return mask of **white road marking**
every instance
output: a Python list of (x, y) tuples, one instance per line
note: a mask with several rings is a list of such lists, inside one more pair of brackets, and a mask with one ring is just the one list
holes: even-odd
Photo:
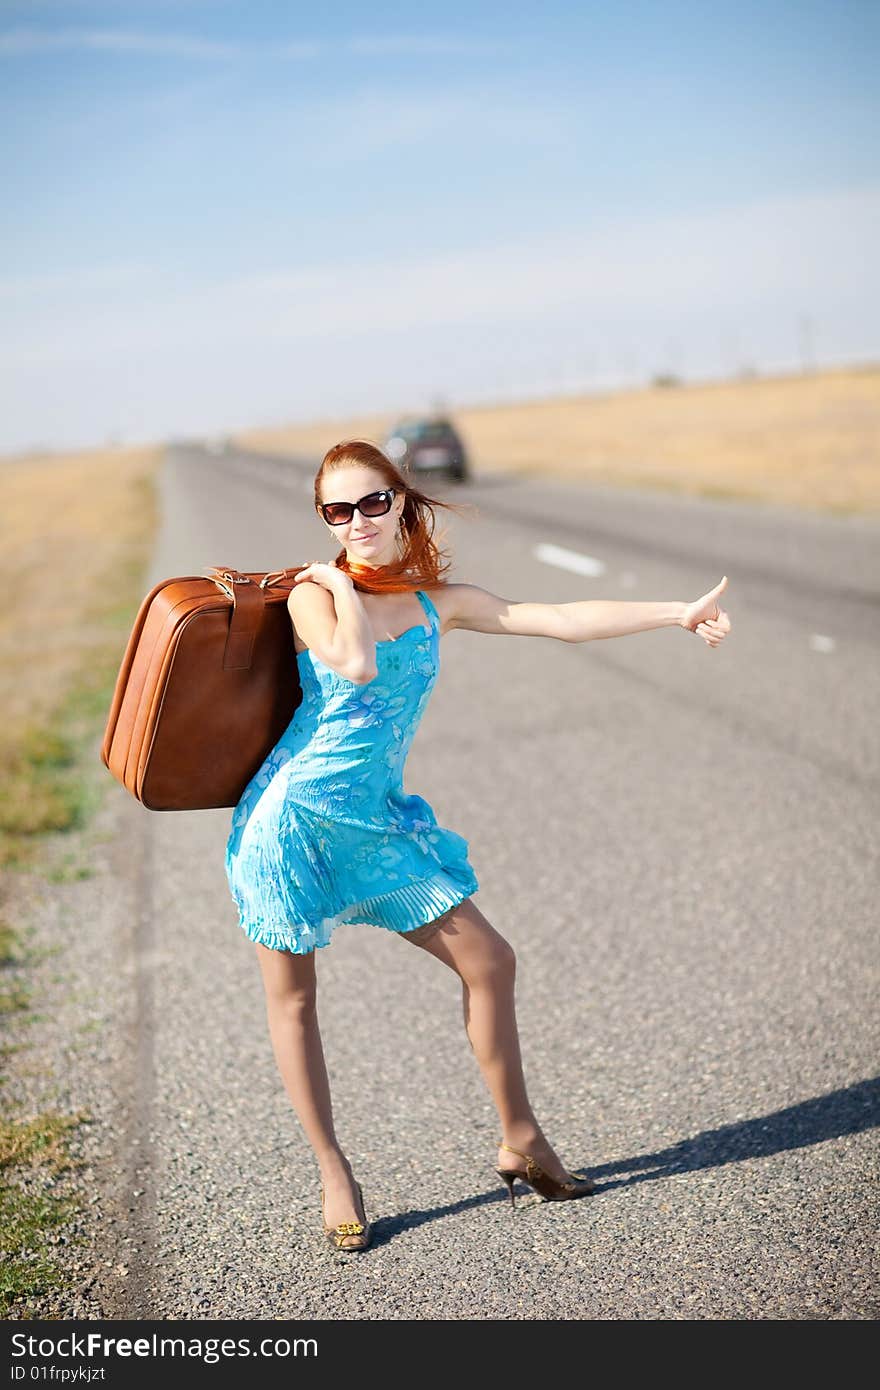
[(836, 645), (835, 640), (831, 637), (826, 635), (813, 633), (810, 637), (809, 644), (812, 650), (826, 653), (834, 651)]
[(535, 557), (541, 562), (581, 574), (596, 577), (605, 573), (606, 567), (604, 563), (593, 557), (548, 543), (536, 545), (534, 552)]

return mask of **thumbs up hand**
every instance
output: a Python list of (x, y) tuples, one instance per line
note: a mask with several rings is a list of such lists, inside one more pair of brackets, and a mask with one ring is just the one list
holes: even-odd
[(688, 605), (679, 621), (679, 625), (703, 638), (710, 647), (717, 647), (731, 629), (730, 617), (720, 606), (718, 601), (728, 584), (727, 575), (716, 586), (696, 602)]

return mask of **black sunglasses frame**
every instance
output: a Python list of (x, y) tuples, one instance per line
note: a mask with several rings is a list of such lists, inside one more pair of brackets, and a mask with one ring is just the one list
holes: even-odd
[[(326, 524), (334, 526), (349, 524), (353, 519), (355, 509), (360, 511), (362, 516), (373, 517), (385, 515), (391, 510), (396, 492), (395, 488), (385, 488), (365, 495), (355, 503), (334, 503), (320, 504), (319, 510)], [(384, 511), (371, 513), (363, 512), (361, 504), (373, 498), (381, 496), (388, 496), (388, 504)], [(327, 515), (327, 508), (344, 507), (349, 508), (350, 514), (344, 518), (337, 521), (331, 521)]]

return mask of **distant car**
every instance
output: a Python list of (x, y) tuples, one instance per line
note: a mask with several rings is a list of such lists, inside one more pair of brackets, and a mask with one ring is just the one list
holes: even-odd
[(442, 473), (456, 481), (466, 481), (469, 475), (469, 467), (463, 443), (450, 421), (440, 417), (428, 419), (413, 419), (400, 422), (389, 434), (384, 443), (384, 449), (389, 458), (402, 469), (415, 473)]

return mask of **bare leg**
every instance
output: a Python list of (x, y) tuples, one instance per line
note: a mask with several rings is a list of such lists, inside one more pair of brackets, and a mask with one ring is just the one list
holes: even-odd
[[(439, 919), (403, 936), (454, 970), (462, 980), (464, 1021), (468, 1039), (497, 1109), (504, 1142), (525, 1153), (531, 1154), (551, 1176), (563, 1182), (569, 1175), (544, 1136), (528, 1100), (523, 1073), (515, 1011), (515, 955), (512, 947), (491, 925), (469, 898)], [(498, 1166), (525, 1172), (526, 1162), (506, 1148), (498, 1148)]]
[(256, 948), (265, 991), (268, 1025), (274, 1053), (285, 1088), (318, 1161), (324, 1193), (324, 1213), (328, 1225), (334, 1226), (344, 1221), (366, 1222), (366, 1215), (361, 1211), (352, 1171), (335, 1135), (329, 1084), (318, 1023), (315, 951), (302, 955), (273, 950), (257, 943)]

